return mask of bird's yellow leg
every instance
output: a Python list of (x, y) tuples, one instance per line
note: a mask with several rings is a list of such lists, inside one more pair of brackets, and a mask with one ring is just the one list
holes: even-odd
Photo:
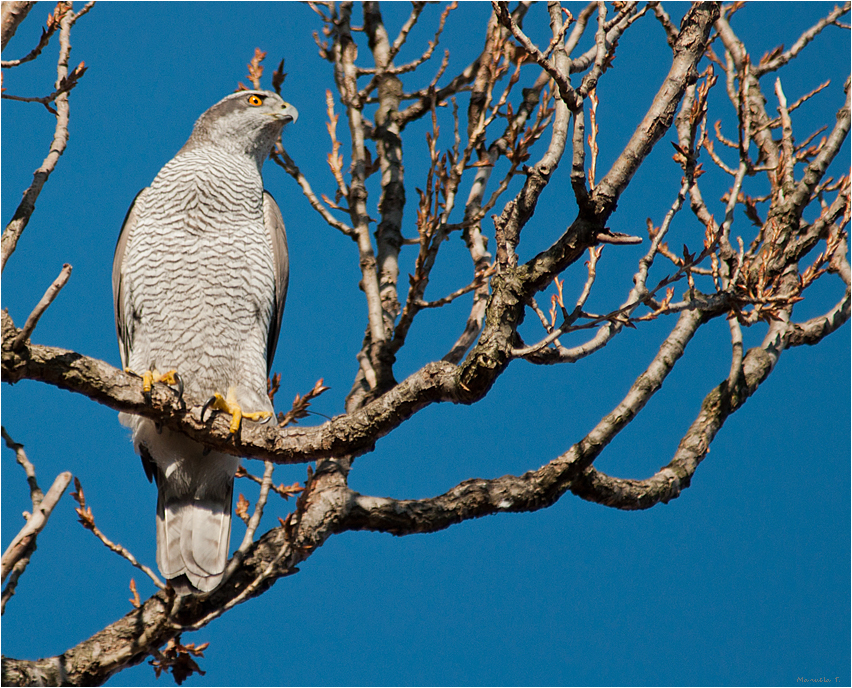
[(268, 411), (243, 412), (236, 398), (236, 393), (234, 387), (229, 387), (227, 398), (218, 393), (215, 393), (209, 407), (213, 409), (224, 411), (231, 414), (232, 418), (229, 429), (232, 434), (236, 434), (240, 427), (242, 418), (244, 417), (250, 420), (255, 421), (270, 417), (272, 413)]
[[(143, 383), (143, 393), (150, 393), (154, 383), (162, 382), (169, 385), (179, 384), (177, 373), (175, 369), (170, 370), (162, 375), (156, 370), (146, 370), (141, 376)], [(129, 374), (140, 376), (128, 367), (124, 371)]]

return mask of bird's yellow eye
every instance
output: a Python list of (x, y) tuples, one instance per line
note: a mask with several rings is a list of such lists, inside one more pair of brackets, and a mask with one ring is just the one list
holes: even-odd
[(247, 100), (248, 104), (252, 106), (259, 106), (263, 104), (263, 99), (257, 95), (250, 95)]

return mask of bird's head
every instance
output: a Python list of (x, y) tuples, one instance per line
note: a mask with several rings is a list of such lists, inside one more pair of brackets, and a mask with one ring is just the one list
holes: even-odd
[(297, 121), (299, 111), (272, 91), (253, 90), (230, 94), (203, 113), (196, 122), (192, 135), (183, 150), (189, 150), (200, 144), (211, 145), (224, 149), (231, 153), (241, 153), (257, 158), (259, 165), (267, 157), (285, 124)]

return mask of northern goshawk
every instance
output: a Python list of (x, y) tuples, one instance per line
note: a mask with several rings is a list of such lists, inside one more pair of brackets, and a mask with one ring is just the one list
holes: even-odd
[[(297, 120), (298, 111), (271, 91), (243, 91), (229, 95), (201, 115), (184, 147), (136, 197), (128, 212), (117, 243), (113, 267), (113, 289), (116, 325), (123, 367), (143, 375), (145, 390), (157, 381), (180, 382), (189, 396), (203, 400), (215, 396), (214, 407), (232, 413), (231, 432), (238, 431), (241, 416), (255, 422), (272, 416), (273, 406), (267, 394), (267, 378), (276, 347), (288, 283), (288, 251), (282, 214), (271, 195), (264, 191), (260, 170), (286, 123)], [(207, 449), (181, 434), (134, 415), (120, 414), (121, 422), (133, 429), (133, 440), (149, 479), (157, 482), (157, 562), (161, 572), (179, 592), (210, 591), (220, 583), (228, 559), (233, 485), (239, 458)]]

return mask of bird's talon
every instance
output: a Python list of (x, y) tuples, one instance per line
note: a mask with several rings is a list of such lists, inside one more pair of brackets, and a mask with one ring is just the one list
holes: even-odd
[(184, 388), (184, 384), (181, 376), (175, 371), (173, 376), (178, 386), (178, 403), (183, 401)]
[(217, 394), (210, 397), (205, 403), (202, 408), (201, 413), (201, 422), (204, 422), (204, 415), (209, 407), (213, 410), (216, 410), (214, 405), (217, 400), (217, 396), (221, 396)]
[(243, 412), (237, 400), (233, 389), (229, 389), (227, 400), (222, 394), (217, 393), (207, 401), (202, 409), (202, 413), (201, 417), (203, 423), (204, 413), (207, 408), (224, 411), (231, 414), (232, 418), (229, 426), (229, 430), (232, 435), (236, 435), (240, 429), (242, 419), (246, 418), (253, 421), (270, 418), (273, 414), (268, 411)]

